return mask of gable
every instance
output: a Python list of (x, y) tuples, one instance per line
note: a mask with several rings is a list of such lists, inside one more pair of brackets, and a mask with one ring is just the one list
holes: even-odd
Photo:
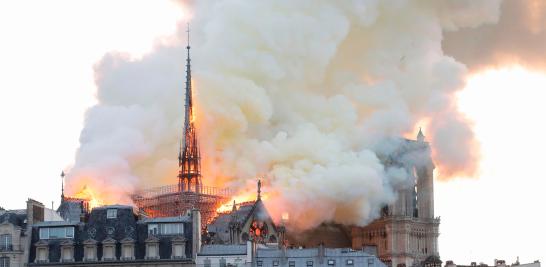
[(253, 206), (251, 211), (245, 219), (242, 229), (242, 233), (247, 233), (250, 237), (258, 235), (258, 238), (262, 239), (262, 242), (278, 242), (278, 233), (277, 228), (274, 223), (265, 206), (261, 200), (257, 200)]

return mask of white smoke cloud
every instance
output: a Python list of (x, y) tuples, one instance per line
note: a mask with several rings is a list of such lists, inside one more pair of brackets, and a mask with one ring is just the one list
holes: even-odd
[[(206, 184), (244, 188), (253, 185), (256, 177), (264, 175), (269, 206), (275, 217), (286, 211), (305, 228), (327, 221), (362, 225), (373, 219), (384, 204), (394, 202), (393, 186), (410, 178), (400, 169), (385, 169), (376, 155), (379, 142), (412, 130), (416, 122), (424, 118), (430, 122), (427, 131), (438, 164), (451, 171), (473, 172), (475, 168), (474, 137), (469, 125), (453, 106), (454, 93), (463, 86), (467, 68), (442, 52), (443, 30), (492, 22), (498, 14), (499, 1), (219, 1), (196, 1), (192, 7), (192, 53), (197, 104), (197, 121), (204, 164), (204, 180)], [(131, 191), (135, 188), (176, 182), (176, 158), (182, 122), (185, 36), (181, 25), (178, 39), (156, 47), (155, 51), (137, 61), (118, 54), (106, 55), (96, 67), (99, 104), (88, 112), (74, 168), (70, 172), (71, 183), (80, 184), (88, 177), (99, 181), (105, 192)], [(446, 12), (455, 5), (457, 12)]]

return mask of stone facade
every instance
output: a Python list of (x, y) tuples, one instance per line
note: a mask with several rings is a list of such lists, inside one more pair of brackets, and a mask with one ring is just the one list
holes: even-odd
[(45, 221), (58, 220), (62, 219), (52, 210), (45, 208), (43, 204), (37, 201), (28, 198), (26, 209), (14, 210), (0, 210), (0, 266), (4, 267), (22, 267), (26, 265), (28, 260), (30, 241), (28, 234), (33, 224)]
[(24, 236), (26, 223), (23, 222), (26, 218), (26, 213), (20, 212), (10, 211), (0, 215), (0, 266), (24, 266), (25, 262), (24, 258), (24, 254), (26, 243), (26, 236)]
[(407, 183), (401, 184), (396, 187), (398, 192), (396, 201), (392, 204), (385, 207), (382, 211), (381, 217), (365, 227), (353, 227), (351, 231), (352, 245), (354, 249), (365, 247), (375, 247), (380, 258), (389, 266), (397, 267), (408, 266), (422, 266), (431, 261), (439, 261), (438, 237), (440, 220), (434, 216), (434, 205), (433, 174), (434, 166), (431, 160), (429, 143), (425, 142), (423, 134), (420, 130), (416, 140), (402, 140), (390, 154), (379, 156), (387, 168), (396, 168), (405, 170), (409, 178)]

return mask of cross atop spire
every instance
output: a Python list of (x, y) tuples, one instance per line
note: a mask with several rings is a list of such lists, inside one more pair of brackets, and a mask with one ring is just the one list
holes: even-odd
[(189, 51), (190, 47), (190, 32), (189, 21), (187, 24), (187, 31), (186, 29), (187, 35), (187, 48)]

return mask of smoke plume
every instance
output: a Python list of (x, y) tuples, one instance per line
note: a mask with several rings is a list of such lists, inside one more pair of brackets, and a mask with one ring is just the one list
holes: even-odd
[[(192, 4), (192, 62), (199, 134), (203, 159), (204, 182), (209, 185), (254, 190), (256, 177), (265, 177), (266, 203), (276, 218), (286, 211), (303, 229), (327, 221), (363, 225), (377, 216), (380, 208), (396, 199), (395, 185), (412, 178), (403, 171), (385, 168), (377, 156), (380, 143), (413, 131), (418, 121), (427, 121), (425, 134), (432, 147), (435, 163), (444, 178), (457, 173), (472, 174), (476, 169), (477, 156), (475, 139), (469, 123), (457, 110), (454, 95), (462, 87), (467, 70), (465, 66), (442, 52), (443, 31), (495, 22), (499, 14), (499, 1), (246, 1), (219, 1), (197, 1)], [(75, 164), (70, 173), (69, 181), (74, 187), (91, 182), (113, 201), (124, 201), (122, 192), (130, 192), (136, 188), (176, 183), (177, 153), (182, 130), (185, 45), (185, 22), (181, 22), (177, 36), (158, 45), (153, 52), (137, 61), (117, 52), (106, 55), (95, 67), (98, 103), (88, 111)]]

